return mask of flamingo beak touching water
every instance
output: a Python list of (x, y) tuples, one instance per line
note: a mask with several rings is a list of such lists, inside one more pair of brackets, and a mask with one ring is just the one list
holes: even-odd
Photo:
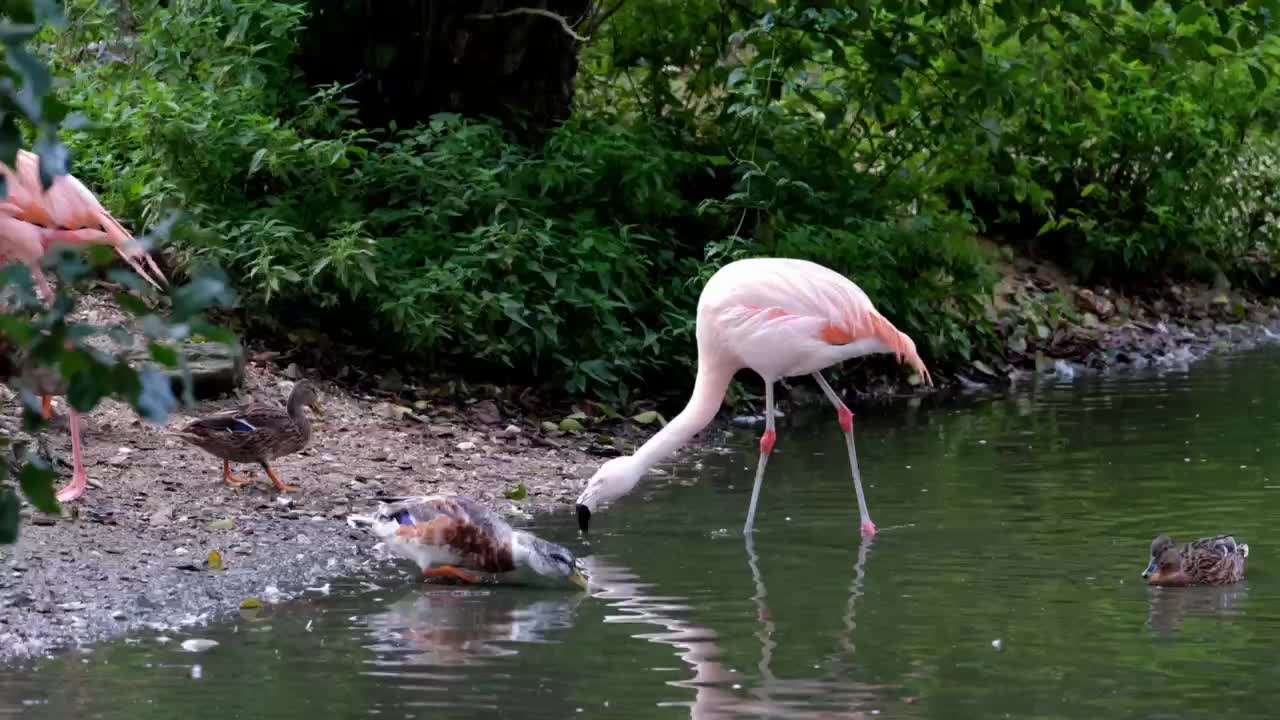
[(591, 511), (586, 505), (578, 504), (576, 510), (579, 528), (584, 535), (588, 533), (591, 515)]

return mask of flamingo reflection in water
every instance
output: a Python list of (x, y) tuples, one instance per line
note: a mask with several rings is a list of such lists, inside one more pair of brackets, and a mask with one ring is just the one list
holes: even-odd
[[(755, 636), (761, 641), (758, 686), (747, 691), (748, 697), (743, 697), (735, 687), (746, 684), (747, 678), (721, 663), (716, 632), (680, 619), (676, 616), (690, 609), (678, 598), (646, 594), (652, 586), (642, 582), (622, 566), (596, 555), (582, 558), (590, 573), (590, 588), (595, 598), (606, 602), (621, 613), (605, 616), (606, 623), (649, 624), (663, 628), (663, 632), (634, 635), (638, 639), (670, 645), (681, 651), (679, 657), (693, 670), (693, 678), (667, 684), (694, 691), (693, 701), (667, 704), (688, 706), (691, 720), (753, 717), (823, 719), (875, 717), (891, 702), (880, 693), (893, 688), (858, 683), (835, 672), (827, 678), (779, 679), (770, 667), (775, 648), (776, 619), (768, 604), (768, 591), (751, 534), (744, 535), (748, 565), (755, 589), (752, 598), (760, 627)], [(861, 544), (846, 606), (838, 656), (853, 651), (854, 603), (862, 595), (871, 544), (869, 537)], [(895, 709), (894, 717), (911, 717), (913, 708), (904, 705)]]
[[(856, 683), (849, 678), (854, 644), (856, 602), (863, 594), (872, 543), (869, 539), (860, 546), (836, 647), (826, 659), (826, 676), (797, 679), (778, 678), (772, 669), (777, 619), (769, 604), (768, 590), (752, 535), (744, 537), (748, 568), (751, 574), (761, 650), (758, 679), (733, 670), (723, 662), (717, 632), (684, 619), (690, 609), (684, 598), (658, 595), (654, 587), (611, 558), (594, 555), (581, 558), (588, 572), (592, 601), (609, 605), (603, 621), (612, 624), (657, 626), (658, 631), (631, 635), (636, 639), (672, 646), (691, 671), (690, 678), (665, 683), (693, 693), (692, 699), (668, 701), (665, 706), (687, 706), (691, 720), (755, 717), (821, 719), (882, 717), (892, 701), (884, 691), (894, 688)], [(520, 652), (518, 644), (561, 641), (576, 623), (585, 593), (547, 595), (512, 592), (508, 588), (422, 590), (416, 587), (378, 613), (360, 620), (373, 640), (370, 675), (396, 679), (416, 678), (455, 689), (468, 683), (466, 677), (447, 673), (447, 669), (489, 665)], [(499, 699), (476, 686), (464, 693), (467, 697), (415, 702), (421, 705), (458, 703), (501, 709)], [(919, 712), (910, 706), (894, 704), (892, 717), (911, 717)], [(630, 709), (616, 703), (611, 710), (625, 712)]]

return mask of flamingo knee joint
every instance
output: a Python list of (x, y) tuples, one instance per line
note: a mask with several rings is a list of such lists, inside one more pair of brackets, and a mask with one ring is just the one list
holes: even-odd
[(838, 410), (838, 419), (841, 429), (846, 433), (851, 433), (853, 425), (853, 414), (847, 407), (842, 404)]
[(766, 430), (762, 437), (761, 436), (760, 447), (761, 453), (765, 455), (770, 455), (774, 447), (776, 440), (776, 432), (772, 430)]

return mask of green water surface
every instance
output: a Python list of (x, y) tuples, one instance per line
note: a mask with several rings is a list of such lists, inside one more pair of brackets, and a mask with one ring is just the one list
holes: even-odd
[[(424, 586), (388, 573), (375, 588), (347, 580), (318, 600), (269, 608), (261, 617), (200, 631), (222, 645), (197, 656), (145, 636), (59, 657), (31, 671), (0, 674), (0, 717), (219, 720), (237, 718), (1268, 718), (1280, 716), (1280, 584), (1271, 569), (1280, 541), (1272, 531), (1280, 506), (1280, 354), (1270, 350), (1206, 363), (1190, 372), (1082, 381), (940, 408), (857, 412), (858, 446), (878, 537), (864, 544), (841, 438), (832, 413), (782, 419), (751, 542), (741, 534), (754, 466), (755, 430), (736, 432), (729, 452), (691, 456), (596, 518), (590, 546), (575, 538), (572, 514), (539, 519), (533, 530), (582, 554), (593, 571), (592, 594), (521, 588), (460, 589)], [(1149, 543), (1161, 531), (1183, 540), (1227, 531), (1251, 545), (1249, 581), (1228, 588), (1150, 589), (1140, 581)]]

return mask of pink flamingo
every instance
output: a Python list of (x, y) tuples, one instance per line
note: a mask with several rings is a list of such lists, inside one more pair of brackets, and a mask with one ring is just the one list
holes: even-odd
[[(46, 192), (39, 181), (39, 156), (19, 149), (16, 162), (17, 171), (0, 162), (0, 173), (5, 181), (6, 196), (0, 199), (0, 264), (17, 261), (28, 266), (41, 297), (47, 305), (52, 301), (53, 292), (40, 266), (40, 260), (55, 242), (74, 244), (103, 243), (112, 245), (134, 270), (155, 287), (161, 287), (139, 260), (144, 260), (161, 283), (167, 281), (148, 253), (136, 244), (130, 244), (133, 238), (80, 181), (71, 175), (58, 176)], [(68, 410), (73, 453), (73, 480), (56, 494), (60, 503), (75, 500), (88, 488), (81, 450), (78, 413), (69, 406)], [(35, 389), (42, 397), (42, 413), (46, 419), (52, 418), (52, 394), (60, 394), (60, 385), (45, 374), (36, 373), (42, 380)]]
[(932, 380), (912, 341), (874, 308), (866, 294), (850, 280), (816, 263), (797, 259), (755, 258), (730, 262), (712, 276), (699, 297), (696, 325), (698, 364), (692, 395), (685, 408), (632, 455), (611, 459), (600, 467), (575, 502), (580, 530), (587, 532), (591, 515), (599, 506), (628, 494), (651, 467), (687, 442), (715, 418), (734, 373), (746, 367), (757, 372), (765, 382), (766, 427), (760, 442), (760, 455), (744, 531), (751, 532), (766, 463), (775, 445), (774, 383), (783, 378), (811, 374), (835, 408), (846, 442), (865, 537), (877, 531), (869, 514), (859, 474), (853, 434), (853, 415), (820, 373), (822, 369), (854, 357), (877, 353), (892, 353), (915, 369), (930, 386)]

